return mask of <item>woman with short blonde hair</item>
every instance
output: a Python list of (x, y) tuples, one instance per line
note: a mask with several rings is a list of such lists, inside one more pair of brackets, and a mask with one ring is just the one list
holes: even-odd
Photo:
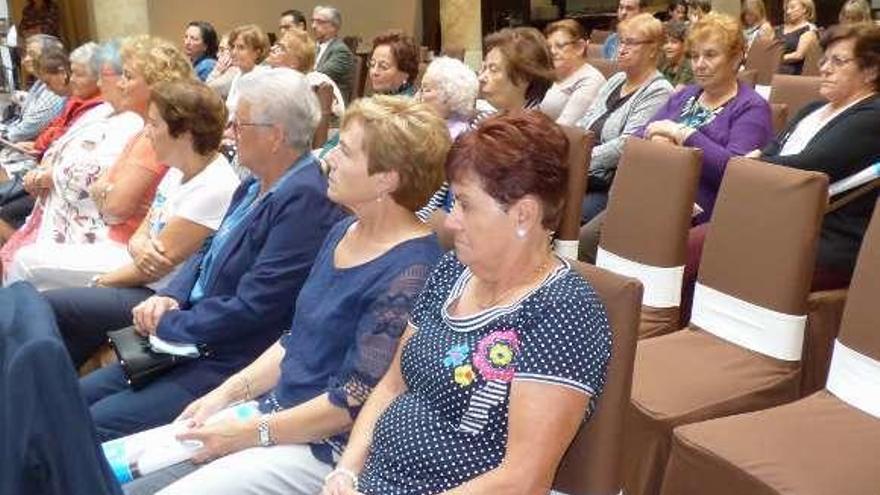
[(272, 67), (285, 67), (293, 69), (305, 74), (310, 86), (314, 88), (326, 84), (332, 88), (334, 98), (331, 107), (331, 111), (334, 116), (341, 118), (345, 110), (345, 103), (341, 91), (333, 80), (326, 74), (313, 70), (316, 58), (316, 43), (307, 32), (296, 29), (289, 29), (270, 48), (266, 63)]
[(782, 74), (801, 75), (805, 58), (812, 45), (819, 42), (814, 23), (815, 17), (815, 6), (812, 0), (785, 0), (785, 20), (784, 24), (776, 28), (775, 35), (784, 45), (783, 57), (778, 72)]
[(773, 27), (767, 18), (764, 0), (743, 0), (741, 8), (741, 14), (740, 19), (742, 23), (744, 36), (746, 37), (746, 43), (749, 48), (758, 38), (770, 39), (774, 36), (773, 31)]
[(865, 0), (848, 0), (841, 8), (839, 15), (839, 24), (849, 24), (872, 23), (873, 21), (871, 7)]
[(239, 98), (239, 83), (241, 76), (255, 70), (261, 70), (265, 67), (260, 65), (269, 53), (269, 38), (257, 25), (250, 24), (236, 27), (229, 33), (229, 43), (232, 65), (238, 68), (239, 72), (232, 81), (226, 101), (229, 119), (233, 119)]

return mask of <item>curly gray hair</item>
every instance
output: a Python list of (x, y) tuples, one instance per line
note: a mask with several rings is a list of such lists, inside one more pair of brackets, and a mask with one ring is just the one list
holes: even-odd
[(479, 84), (476, 73), (461, 61), (449, 57), (443, 56), (434, 59), (427, 67), (421, 83), (429, 82), (441, 93), (450, 111), (450, 115), (463, 120), (470, 120), (474, 113), (474, 109), (479, 90)]

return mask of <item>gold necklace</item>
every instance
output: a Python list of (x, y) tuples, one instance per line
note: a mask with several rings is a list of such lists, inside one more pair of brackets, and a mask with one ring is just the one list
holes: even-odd
[(484, 310), (493, 307), (512, 294), (515, 289), (528, 285), (530, 285), (541, 278), (552, 260), (552, 256), (548, 256), (534, 271), (531, 277), (523, 284), (515, 284), (494, 297), (489, 302), (485, 303), (480, 302), (475, 296), (474, 301), (480, 310)]

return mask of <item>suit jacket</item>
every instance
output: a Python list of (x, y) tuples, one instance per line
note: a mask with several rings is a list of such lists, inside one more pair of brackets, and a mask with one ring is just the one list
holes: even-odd
[[(800, 111), (786, 129), (762, 151), (762, 159), (769, 162), (805, 170), (819, 171), (828, 175), (831, 183), (851, 175), (880, 160), (880, 141), (877, 137), (877, 131), (880, 127), (880, 96), (875, 95), (851, 107), (827, 123), (813, 138), (801, 153), (787, 156), (778, 155), (800, 121), (808, 115), (826, 103), (821, 101), (810, 104)], [(874, 190), (825, 216), (820, 237), (818, 256), (818, 265), (852, 273), (860, 246), (879, 194)]]
[[(189, 295), (198, 277), (205, 248), (190, 258), (168, 285), (158, 293), (178, 300), (181, 309), (163, 314), (157, 329), (157, 336), (170, 341), (203, 344), (209, 349), (210, 355), (175, 368), (171, 373), (180, 384), (199, 395), (221, 383), (224, 379), (253, 361), (289, 328), (295, 308), (295, 302), (328, 231), (345, 214), (326, 197), (327, 183), (311, 153), (306, 153), (296, 161), (292, 169), (276, 190), (267, 192), (255, 205), (252, 214), (239, 224), (215, 256), (204, 289), (204, 297), (196, 304), (189, 304)], [(234, 195), (228, 211), (233, 211), (256, 178), (252, 177), (243, 182)]]
[(331, 40), (319, 59), (316, 62), (315, 70), (325, 74), (331, 78), (336, 84), (347, 101), (351, 100), (351, 93), (354, 86), (357, 82), (352, 80), (354, 75), (356, 57), (345, 43), (339, 38), (335, 38)]
[(121, 495), (122, 491), (115, 479), (98, 444), (88, 408), (79, 391), (78, 377), (57, 328), (51, 307), (28, 283), (17, 283), (0, 291), (0, 367), (3, 371), (0, 381), (0, 437), (0, 494), (81, 495)]

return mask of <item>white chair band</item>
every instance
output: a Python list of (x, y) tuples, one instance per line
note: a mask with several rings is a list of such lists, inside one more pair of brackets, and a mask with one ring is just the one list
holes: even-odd
[(835, 340), (834, 348), (826, 386), (827, 390), (848, 404), (880, 420), (880, 362), (845, 346), (839, 340)]
[(578, 258), (579, 240), (566, 240), (556, 239), (554, 242), (554, 248), (556, 253), (560, 256), (568, 258), (576, 261)]
[(679, 307), (684, 268), (684, 266), (672, 267), (660, 267), (648, 265), (627, 259), (598, 247), (596, 266), (600, 267), (621, 275), (638, 279), (642, 284), (644, 288), (642, 304), (646, 306), (657, 308)]
[(799, 361), (801, 357), (806, 319), (806, 315), (792, 315), (779, 312), (750, 303), (698, 283), (695, 287), (691, 322), (703, 329), (727, 341), (753, 351), (778, 359), (788, 361)]

